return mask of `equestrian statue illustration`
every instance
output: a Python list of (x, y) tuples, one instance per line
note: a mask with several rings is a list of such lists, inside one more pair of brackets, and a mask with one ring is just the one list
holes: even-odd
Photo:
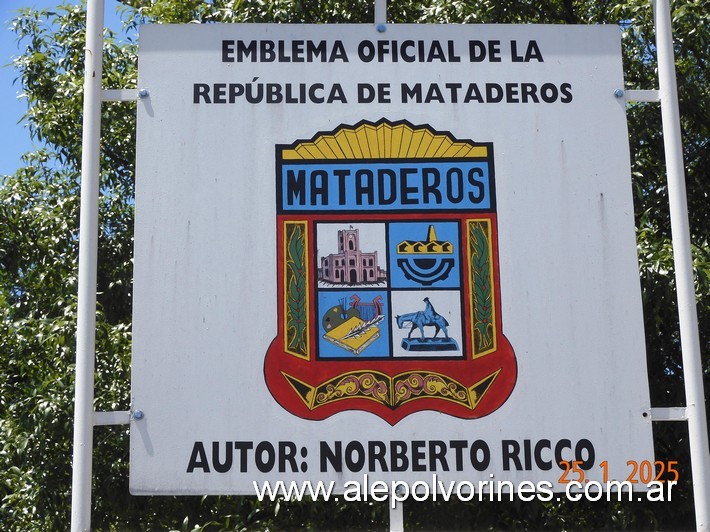
[(436, 312), (428, 297), (424, 297), (424, 301), (426, 305), (424, 311), (419, 311), (396, 316), (397, 324), (401, 330), (407, 322), (411, 323), (411, 328), (407, 338), (411, 338), (412, 332), (418, 328), (422, 338), (426, 338), (424, 331), (424, 326), (432, 326), (436, 328), (433, 338), (436, 337), (440, 330), (443, 330), (446, 338), (448, 338), (448, 331), (447, 326), (449, 325), (446, 319)]

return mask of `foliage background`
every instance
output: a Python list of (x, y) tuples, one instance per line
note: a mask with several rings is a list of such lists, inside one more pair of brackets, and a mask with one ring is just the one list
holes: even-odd
[[(23, 9), (12, 24), (24, 51), (15, 61), (26, 100), (31, 135), (44, 148), (24, 155), (22, 168), (0, 180), (0, 524), (7, 530), (49, 530), (69, 528), (70, 503), (80, 157), (85, 13), (82, 7), (67, 3), (50, 10)], [(92, 523), (96, 529), (189, 529), (336, 528), (359, 529), (387, 528), (388, 514), (386, 504), (263, 502), (247, 497), (131, 497), (128, 492), (128, 435), (126, 427), (96, 427)], [(102, 107), (101, 184), (95, 410), (127, 410), (129, 406), (135, 105), (108, 102)], [(635, 104), (628, 107), (638, 247), (653, 407), (685, 405), (682, 377), (659, 107), (651, 104)], [(693, 529), (694, 525), (686, 427), (684, 423), (655, 423), (654, 428), (657, 459), (680, 461), (682, 481), (671, 503), (430, 503), (405, 504), (405, 525), (411, 529), (557, 528)], [(675, 0), (672, 7), (687, 186), (706, 394), (710, 387), (710, 225), (708, 129), (710, 110), (708, 67), (710, 12), (707, 0)], [(651, 4), (641, 0), (482, 0), (389, 1), (388, 20), (394, 23), (613, 23), (621, 26), (627, 88), (657, 88)], [(120, 38), (106, 31), (104, 51), (104, 88), (133, 88), (136, 82), (136, 28), (140, 23), (289, 22), (326, 23), (372, 22), (374, 3), (355, 0), (124, 0), (120, 8), (126, 31)]]

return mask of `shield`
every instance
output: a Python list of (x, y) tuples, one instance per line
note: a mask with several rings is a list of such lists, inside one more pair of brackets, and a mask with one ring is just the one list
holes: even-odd
[(304, 419), (321, 420), (344, 410), (370, 411), (393, 425), (415, 411), (432, 410), (467, 419), (482, 417), (499, 408), (512, 393), (518, 373), (513, 348), (503, 334), (500, 298), (495, 187), (492, 143), (456, 139), (449, 133), (436, 131), (430, 126), (382, 119), (374, 123), (366, 121), (316, 134), (312, 139), (276, 146), (278, 331), (266, 354), (264, 370), (267, 386), (278, 403), (291, 413)]

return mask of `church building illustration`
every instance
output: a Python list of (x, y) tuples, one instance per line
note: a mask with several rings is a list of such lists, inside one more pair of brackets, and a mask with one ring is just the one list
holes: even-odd
[(351, 228), (338, 231), (338, 253), (325, 256), (320, 259), (321, 265), (318, 271), (318, 280), (334, 284), (343, 284), (351, 285), (367, 283), (377, 283), (386, 280), (386, 271), (379, 266), (377, 251), (371, 252), (360, 251), (359, 230)]

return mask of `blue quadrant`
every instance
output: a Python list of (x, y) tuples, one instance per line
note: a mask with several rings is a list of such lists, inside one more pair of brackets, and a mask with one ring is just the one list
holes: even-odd
[[(319, 291), (318, 296), (317, 314), (318, 318), (318, 357), (323, 358), (355, 358), (390, 357), (390, 340), (388, 306), (388, 295), (387, 291), (351, 290), (342, 291)], [(380, 336), (357, 354), (324, 338), (327, 332), (326, 327), (333, 328), (354, 315), (360, 315), (365, 322), (372, 318), (373, 311), (372, 302), (379, 298), (385, 318), (376, 326)], [(355, 304), (353, 295), (360, 299), (359, 305)]]
[[(389, 243), (388, 247), (390, 270), (390, 285), (394, 288), (417, 288), (421, 289), (460, 288), (459, 226), (458, 222), (444, 222), (429, 221), (425, 222), (405, 222), (389, 224)], [(398, 253), (398, 246), (403, 242), (426, 242), (430, 233), (430, 226), (433, 226), (437, 242), (449, 243), (451, 247), (451, 253)]]

